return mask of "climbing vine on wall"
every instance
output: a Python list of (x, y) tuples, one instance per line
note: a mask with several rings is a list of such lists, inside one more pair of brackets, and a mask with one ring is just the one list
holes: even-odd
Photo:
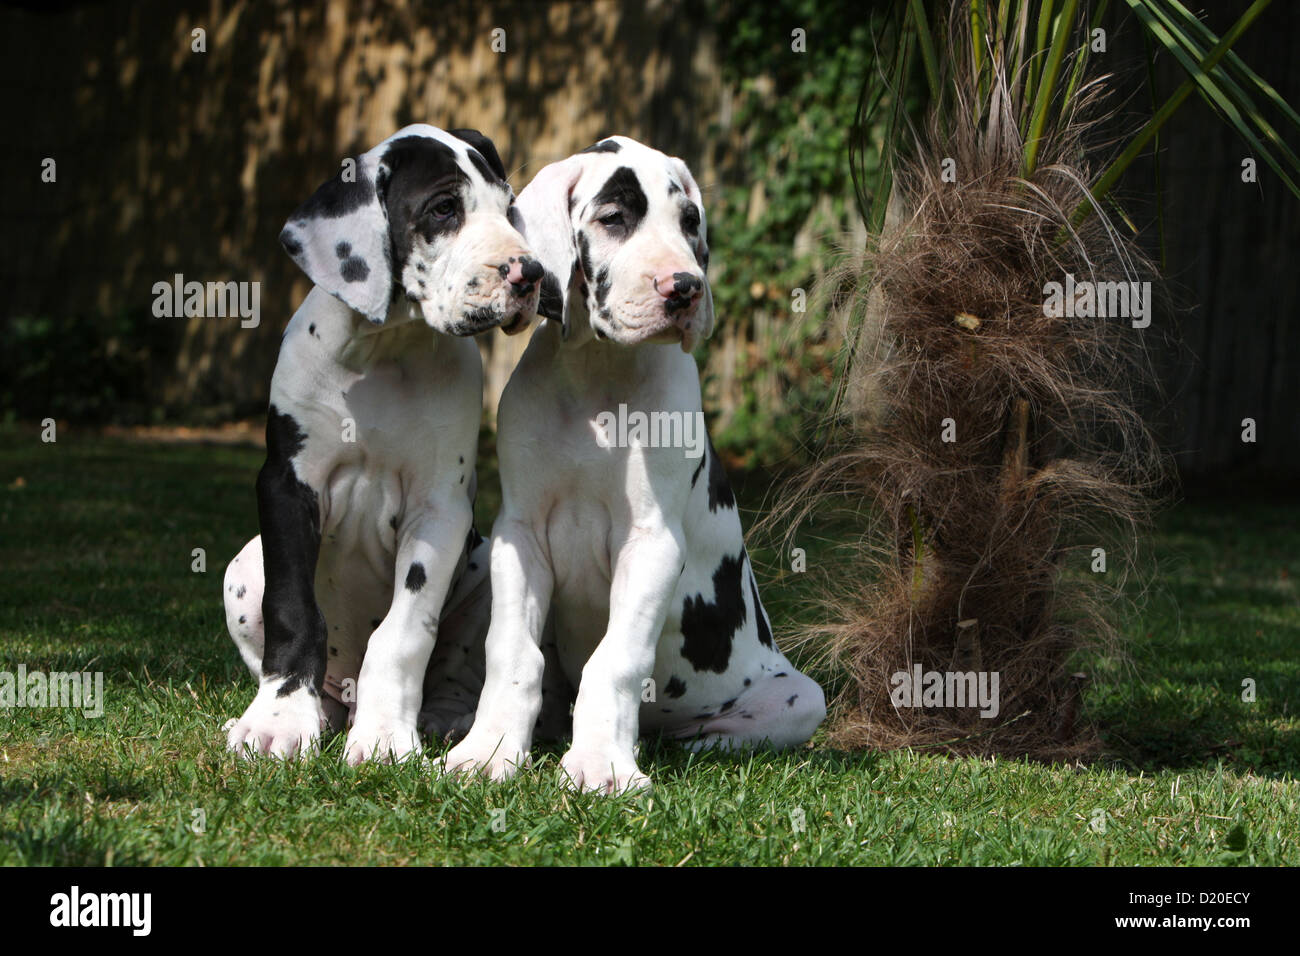
[(733, 98), (728, 130), (718, 129), (714, 138), (727, 152), (717, 158), (723, 183), (710, 208), (714, 300), (725, 334), (736, 337), (733, 348), (718, 348), (710, 355), (705, 378), (713, 406), (722, 409), (715, 438), (719, 447), (746, 465), (771, 464), (799, 453), (831, 393), (832, 365), (839, 344), (812, 299), (813, 283), (850, 236), (857, 219), (847, 161), (847, 145), (862, 83), (875, 58), (870, 16), (853, 0), (788, 0), (760, 5), (733, 0), (711, 0), (711, 20), (716, 23), (721, 72)]

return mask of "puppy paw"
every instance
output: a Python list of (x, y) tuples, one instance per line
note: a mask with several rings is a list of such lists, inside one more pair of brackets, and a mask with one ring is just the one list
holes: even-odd
[(281, 677), (264, 681), (253, 701), (240, 719), (234, 722), (227, 732), (227, 748), (247, 759), (263, 754), (283, 759), (314, 753), (319, 749), (320, 734), (326, 722), (319, 698), (308, 687), (300, 687), (281, 697), (279, 691), (284, 682)]
[(561, 760), (561, 769), (565, 777), (565, 785), (574, 790), (612, 795), (648, 791), (652, 785), (650, 779), (638, 769), (633, 755), (604, 750), (584, 750), (570, 749)]
[(509, 779), (521, 768), (527, 766), (529, 758), (525, 748), (517, 744), (513, 744), (499, 736), (471, 730), (468, 735), (448, 752), (441, 774), (482, 775), (498, 782)]
[(371, 719), (364, 716), (356, 720), (349, 732), (345, 748), (345, 759), (348, 764), (356, 766), (370, 760), (389, 763), (399, 762), (420, 751), (421, 746), (418, 733), (414, 725), (395, 720)]

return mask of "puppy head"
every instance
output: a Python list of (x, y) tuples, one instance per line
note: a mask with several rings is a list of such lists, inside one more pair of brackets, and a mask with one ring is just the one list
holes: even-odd
[(445, 333), (468, 336), (499, 325), (512, 334), (525, 328), (536, 312), (542, 269), (511, 220), (513, 194), (492, 141), (473, 130), (444, 131), (424, 124), (404, 128), (368, 152), (348, 162), (292, 215), (280, 235), (281, 244), (312, 281), (376, 324), (384, 323), (393, 299), (401, 294), (417, 305), (427, 324)]
[(623, 344), (679, 342), (687, 353), (711, 333), (715, 319), (707, 275), (708, 253), (705, 216), (699, 188), (683, 161), (618, 135), (603, 140), (576, 155), (542, 169), (517, 199), (526, 235), (545, 268), (539, 314), (561, 324), (565, 340), (581, 340), (589, 333)]

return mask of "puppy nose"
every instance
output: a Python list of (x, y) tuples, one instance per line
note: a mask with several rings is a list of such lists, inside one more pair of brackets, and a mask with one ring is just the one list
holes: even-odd
[(544, 268), (539, 261), (525, 257), (521, 259), (521, 272), (525, 282), (532, 283), (541, 279), (545, 273)]
[(511, 284), (513, 293), (517, 296), (526, 296), (542, 277), (545, 271), (541, 263), (528, 257), (512, 258), (508, 264), (501, 267), (502, 276)]
[(661, 274), (654, 277), (652, 281), (655, 289), (662, 298), (666, 300), (666, 305), (671, 309), (685, 308), (694, 303), (703, 293), (704, 283), (702, 276), (688, 272), (675, 272), (671, 274)]

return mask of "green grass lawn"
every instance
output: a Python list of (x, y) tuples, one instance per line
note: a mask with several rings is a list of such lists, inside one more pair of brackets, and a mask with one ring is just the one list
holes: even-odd
[[(794, 864), (1298, 864), (1300, 708), (1300, 529), (1294, 506), (1239, 500), (1181, 505), (1161, 522), (1153, 596), (1130, 626), (1131, 652), (1127, 664), (1093, 661), (1089, 713), (1102, 729), (1106, 756), (1085, 768), (904, 753), (841, 753), (818, 744), (788, 755), (690, 756), (672, 746), (645, 744), (640, 763), (657, 784), (649, 797), (609, 799), (569, 794), (557, 784), (558, 749), (539, 752), (535, 770), (506, 785), (442, 781), (422, 765), (346, 767), (337, 736), (317, 759), (287, 764), (241, 762), (224, 751), (222, 724), (241, 713), (255, 689), (225, 632), (220, 591), (224, 564), (256, 530), (253, 484), (261, 455), (253, 449), (133, 443), (68, 435), (44, 445), (32, 429), (5, 428), (0, 440), (0, 671), (103, 671), (106, 701), (102, 719), (58, 709), (0, 709), (0, 863), (19, 864)], [(764, 591), (778, 628), (795, 603), (789, 576)], [(488, 477), (479, 512), (489, 515), (495, 498)], [(192, 571), (194, 548), (206, 550), (206, 573)], [(1241, 701), (1242, 680), (1256, 681), (1256, 701)], [(752, 480), (741, 489), (742, 503), (762, 496)]]

